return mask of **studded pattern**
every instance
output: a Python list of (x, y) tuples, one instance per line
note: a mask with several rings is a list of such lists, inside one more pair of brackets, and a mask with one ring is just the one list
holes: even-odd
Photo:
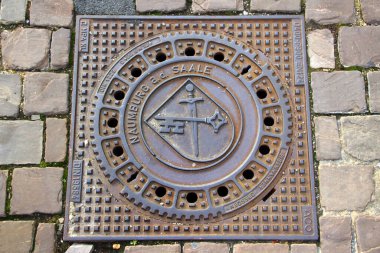
[[(77, 47), (75, 92), (73, 97), (75, 121), (72, 127), (72, 135), (73, 147), (70, 160), (81, 161), (83, 172), (80, 193), (80, 202), (69, 202), (67, 208), (68, 225), (65, 229), (65, 238), (78, 238), (93, 240), (112, 240), (119, 238), (151, 239), (156, 238), (162, 239), (221, 238), (312, 239), (317, 237), (312, 162), (310, 147), (310, 126), (307, 117), (308, 112), (307, 87), (305, 80), (304, 57), (303, 52), (305, 45), (300, 34), (300, 20), (296, 18), (262, 19), (255, 18), (238, 20), (222, 19), (184, 20), (172, 19), (149, 19), (145, 20), (127, 19), (99, 19), (80, 18), (77, 29), (79, 36)], [(267, 195), (254, 205), (231, 215), (210, 218), (206, 215), (194, 221), (190, 217), (173, 219), (169, 216), (159, 215), (159, 211), (152, 213), (126, 201), (120, 201), (121, 197), (110, 193), (109, 184), (121, 179), (126, 185), (133, 176), (135, 185), (128, 191), (138, 193), (145, 187), (146, 200), (155, 203), (154, 193), (161, 184), (147, 183), (148, 177), (142, 173), (136, 173), (140, 169), (135, 163), (122, 170), (123, 162), (130, 158), (127, 153), (116, 158), (112, 156), (112, 150), (122, 142), (116, 135), (117, 128), (107, 126), (110, 117), (118, 116), (121, 103), (105, 95), (102, 100), (103, 106), (100, 112), (100, 123), (104, 126), (99, 134), (102, 138), (108, 136), (101, 146), (104, 151), (106, 161), (93, 157), (95, 132), (94, 119), (96, 104), (93, 100), (97, 91), (108, 88), (101, 85), (106, 80), (110, 79), (110, 87), (115, 91), (128, 91), (132, 82), (137, 78), (133, 73), (134, 68), (140, 69), (142, 75), (148, 70), (150, 65), (160, 64), (155, 55), (162, 51), (168, 59), (175, 57), (175, 52), (185, 54), (183, 45), (190, 43), (185, 39), (175, 44), (168, 43), (159, 47), (155, 47), (156, 42), (152, 39), (151, 44), (141, 57), (133, 57), (138, 53), (127, 49), (158, 35), (169, 36), (184, 33), (189, 29), (199, 35), (204, 32), (221, 35), (242, 48), (253, 48), (262, 52), (263, 56), (268, 57), (280, 76), (281, 90), (287, 93), (287, 101), (292, 117), (288, 121), (279, 102), (283, 96), (277, 89), (271, 89), (271, 79), (256, 80), (262, 73), (263, 62), (254, 63), (253, 58), (237, 54), (235, 47), (225, 47), (226, 43), (210, 42), (206, 46), (202, 40), (191, 42), (195, 50), (195, 55), (203, 55), (203, 50), (207, 50), (207, 56), (212, 58), (218, 49), (225, 52), (224, 62), (231, 65), (235, 71), (241, 72), (245, 65), (252, 66), (242, 78), (251, 83), (254, 91), (264, 87), (269, 91), (269, 98), (262, 101), (264, 109), (261, 117), (271, 117), (275, 119), (272, 127), (264, 129), (272, 134), (261, 139), (261, 144), (272, 146), (280, 145), (277, 135), (284, 134), (285, 125), (289, 125), (291, 130), (287, 142), (292, 152), (286, 159), (287, 166), (282, 169), (278, 183), (271, 189), (266, 189)], [(241, 174), (236, 176), (236, 183), (226, 181), (224, 186), (233, 192), (232, 198), (239, 198), (243, 192), (239, 189), (252, 189), (260, 185), (261, 181), (268, 172), (268, 165), (276, 161), (257, 153), (258, 160), (246, 166), (255, 171), (255, 180), (247, 181)], [(190, 208), (186, 201), (177, 201), (173, 195), (174, 189), (168, 187), (166, 197), (161, 200), (163, 206), (168, 206), (175, 202), (177, 208)], [(220, 199), (212, 187), (211, 192), (212, 203), (199, 201), (199, 209), (206, 208), (210, 205), (222, 205), (229, 199)], [(112, 79), (114, 72), (110, 71), (120, 55), (130, 60), (117, 74), (120, 80)], [(73, 186), (76, 182), (75, 167), (72, 166), (67, 195), (73, 195)], [(102, 162), (106, 162), (122, 176), (105, 174)], [(186, 192), (178, 192), (179, 199), (186, 198)], [(200, 191), (196, 193), (201, 201), (204, 193)], [(123, 192), (122, 183), (118, 192)]]

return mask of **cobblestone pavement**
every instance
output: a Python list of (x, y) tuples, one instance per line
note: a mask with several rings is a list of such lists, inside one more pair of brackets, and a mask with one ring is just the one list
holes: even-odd
[[(242, 252), (310, 253), (314, 252), (331, 253), (363, 252), (368, 253), (380, 252), (380, 42), (380, 0), (211, 0), (174, 0), (166, 1), (139, 0), (135, 2), (128, 0), (75, 0), (6, 0), (2, 0), (0, 12), (1, 36), (0, 113), (0, 253), (49, 252), (113, 252), (182, 252), (186, 253), (201, 252)], [(153, 245), (145, 242), (108, 243), (91, 245), (77, 244), (72, 246), (62, 241), (63, 213), (67, 167), (67, 154), (70, 95), (72, 76), (72, 56), (74, 12), (82, 14), (179, 14), (183, 15), (200, 14), (246, 15), (272, 13), (304, 14), (306, 19), (312, 108), (314, 128), (318, 202), (320, 210), (320, 241), (316, 243), (280, 242), (238, 242), (228, 243), (194, 242)]]

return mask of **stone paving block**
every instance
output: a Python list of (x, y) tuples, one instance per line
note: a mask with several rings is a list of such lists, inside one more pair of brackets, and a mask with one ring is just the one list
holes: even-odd
[(373, 113), (379, 113), (380, 111), (380, 71), (376, 71), (378, 72), (369, 72), (367, 75), (368, 84), (369, 88), (369, 103), (370, 111)]
[(3, 65), (5, 69), (29, 70), (32, 69), (46, 69), (48, 66), (50, 41), (51, 33), (48, 29), (26, 28), (21, 27), (11, 31), (6, 30), (1, 33), (2, 57)]
[(365, 90), (365, 86), (363, 77), (359, 71), (336, 71), (332, 72), (315, 72), (311, 73), (311, 81), (314, 112), (319, 113), (357, 113), (366, 111)]
[(186, 8), (186, 0), (162, 0), (158, 1), (144, 0), (136, 0), (136, 8), (137, 12), (160, 11), (165, 12), (166, 12), (182, 10)]
[(93, 252), (94, 247), (92, 246), (94, 245), (84, 244), (74, 244), (69, 247), (69, 249), (64, 253), (89, 253)]
[(318, 117), (314, 118), (315, 127), (316, 147), (317, 147), (316, 154), (318, 160), (337, 160), (341, 158), (341, 146), (338, 129), (336, 117), (332, 116), (333, 117)]
[(134, 1), (130, 0), (74, 0), (76, 13), (81, 15), (85, 14), (98, 15), (131, 15), (135, 14), (135, 5)]
[(313, 21), (317, 23), (326, 25), (327, 24), (340, 24), (353, 23), (355, 20), (355, 13), (354, 0), (306, 0), (305, 18), (307, 22)]
[(373, 253), (380, 252), (380, 235), (379, 237), (380, 229), (380, 216), (359, 216), (356, 221), (356, 232), (359, 252), (364, 252)]
[(34, 26), (53, 26), (68, 27), (72, 25), (73, 21), (73, 11), (74, 7), (73, 0), (34, 0), (31, 2), (30, 13), (30, 24)]
[(366, 26), (364, 27), (341, 27), (339, 31), (338, 38), (338, 49), (341, 63), (345, 66), (379, 67), (380, 67), (380, 26)]
[(25, 214), (42, 213), (53, 214), (62, 212), (62, 184), (63, 168), (52, 167), (42, 168), (29, 168), (17, 168), (13, 170), (12, 185), (11, 214), (14, 215)]
[(70, 45), (71, 31), (68, 29), (62, 28), (58, 30), (54, 32), (53, 31), (51, 46), (51, 68), (54, 69), (59, 69), (66, 68), (68, 64), (69, 58), (70, 49)]
[(341, 131), (343, 142), (343, 150), (347, 153), (355, 158), (365, 161), (371, 161), (380, 159), (380, 140), (379, 136), (380, 130), (380, 115), (372, 115), (370, 116), (363, 116), (341, 117)]
[(19, 107), (21, 100), (21, 77), (17, 74), (0, 74), (0, 116), (17, 117), (19, 113)]
[(251, 0), (251, 11), (255, 11), (274, 12), (300, 12), (301, 10), (301, 5), (300, 0)]
[(288, 253), (289, 248), (288, 244), (272, 243), (256, 243), (258, 244), (250, 243), (244, 243), (242, 244), (235, 244), (233, 248), (233, 252), (236, 253), (247, 253), (256, 252), (275, 253)]
[(7, 194), (6, 193), (8, 174), (8, 170), (0, 170), (0, 217), (4, 217), (6, 215), (5, 210), (6, 198)]
[(33, 253), (50, 253), (55, 252), (55, 224), (53, 223), (40, 223), (37, 229), (37, 233), (35, 239), (35, 244)]
[(361, 0), (361, 5), (363, 18), (366, 23), (371, 24), (380, 24), (380, 4), (378, 0)]
[(42, 156), (43, 122), (39, 121), (30, 121), (22, 120), (10, 121), (0, 120), (0, 164), (39, 164)]
[(45, 155), (45, 162), (63, 162), (66, 156), (67, 134), (67, 127), (66, 129), (67, 119), (47, 118), (46, 121), (46, 132)]
[(30, 252), (32, 245), (33, 221), (0, 221), (0, 253), (23, 253)]
[(153, 252), (176, 253), (180, 253), (181, 251), (181, 246), (178, 244), (163, 244), (161, 245), (156, 245), (146, 246), (142, 245), (134, 246), (126, 246), (124, 252), (125, 253), (148, 253)]
[(197, 13), (213, 12), (218, 11), (242, 11), (244, 8), (243, 4), (243, 0), (193, 0), (192, 3), (192, 12)]
[(31, 72), (25, 74), (24, 83), (24, 108), (23, 108), (25, 115), (40, 114), (51, 115), (60, 114), (64, 114), (68, 112), (68, 94), (69, 76), (68, 74), (41, 72)]
[(291, 253), (317, 253), (317, 246), (314, 244), (292, 244), (291, 247)]
[(218, 243), (200, 242), (194, 242), (190, 243), (185, 243), (183, 249), (183, 253), (215, 253), (213, 252), (222, 253), (229, 253), (229, 247), (227, 243)]
[(321, 199), (321, 204), (327, 211), (364, 210), (366, 206), (370, 201), (375, 188), (373, 178), (373, 166), (363, 165), (342, 164), (340, 165), (324, 163), (319, 164), (319, 179)]
[(314, 30), (307, 34), (308, 44), (308, 54), (310, 58), (310, 67), (315, 68), (335, 68), (334, 44), (334, 39), (332, 34), (329, 29), (322, 29), (318, 30)]
[(1, 2), (0, 19), (0, 23), (8, 25), (11, 24), (17, 23), (21, 23), (25, 21), (26, 10), (27, 4), (27, 0), (2, 0)]
[(325, 216), (319, 219), (320, 223), (320, 229), (321, 253), (351, 253), (351, 218), (346, 216), (335, 217)]

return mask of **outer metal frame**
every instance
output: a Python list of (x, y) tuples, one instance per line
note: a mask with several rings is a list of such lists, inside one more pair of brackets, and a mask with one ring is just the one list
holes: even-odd
[[(267, 19), (297, 19), (301, 20), (301, 29), (305, 32), (304, 21), (304, 17), (300, 15), (259, 16), (241, 16), (237, 17), (231, 16), (178, 16), (164, 17), (166, 18), (155, 16), (87, 16), (79, 15), (76, 19), (76, 23), (79, 24), (79, 21), (83, 18), (104, 19), (121, 19), (140, 20), (169, 19), (185, 19), (192, 20), (196, 19), (209, 20), (227, 20), (240, 19), (244, 20)], [(74, 67), (73, 92), (72, 95), (72, 109), (70, 133), (69, 156), (69, 169), (67, 185), (68, 191), (71, 187), (71, 172), (73, 165), (73, 154), (75, 130), (75, 114), (77, 106), (77, 88), (78, 84), (76, 79), (78, 72), (78, 46), (80, 29), (78, 24), (76, 28), (76, 37), (74, 60), (75, 58)], [(219, 240), (223, 239), (234, 240), (318, 240), (318, 234), (313, 235), (287, 236), (257, 236), (253, 235), (219, 236), (208, 236), (204, 238), (191, 238), (191, 240)], [(123, 236), (114, 236), (110, 237), (104, 236), (92, 236), (70, 237), (68, 234), (68, 229), (65, 225), (64, 232), (64, 241), (120, 241), (127, 239)], [(303, 67), (305, 82), (304, 86), (306, 94), (309, 94), (306, 53), (306, 44), (305, 33), (303, 31), (302, 35), (302, 41)], [(317, 222), (317, 215), (315, 193), (315, 184), (313, 180), (311, 180), (312, 201), (313, 215), (312, 219), (314, 231), (318, 231)], [(134, 239), (139, 240), (180, 240), (185, 239), (181, 236), (166, 236), (165, 238), (159, 237), (134, 236)], [(311, 126), (310, 117), (307, 117), (308, 139), (311, 140)], [(314, 179), (314, 171), (313, 162), (311, 159), (309, 169), (311, 179)], [(70, 197), (68, 193), (66, 196), (66, 210), (70, 210)], [(308, 144), (309, 157), (313, 157), (312, 147), (312, 143), (310, 140)], [(308, 97), (306, 99), (306, 109), (310, 114), (310, 105)], [(65, 221), (69, 220), (69, 212), (65, 211)]]

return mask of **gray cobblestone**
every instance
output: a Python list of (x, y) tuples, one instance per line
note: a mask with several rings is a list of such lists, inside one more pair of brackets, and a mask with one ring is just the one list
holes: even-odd
[(361, 4), (363, 17), (364, 21), (369, 24), (380, 24), (380, 4), (378, 1), (374, 0), (361, 0)]
[(34, 69), (46, 69), (48, 66), (49, 57), (48, 57), (50, 42), (51, 32), (46, 29), (24, 28), (21, 27), (11, 31), (6, 30), (1, 33), (2, 57), (3, 65), (5, 69), (29, 70)]
[(33, 253), (51, 253), (55, 252), (55, 224), (53, 223), (40, 223), (38, 226), (36, 235), (35, 240), (35, 244)]
[(372, 178), (373, 174), (373, 166), (345, 164), (338, 165), (321, 163), (319, 167), (320, 195), (321, 193), (321, 204), (326, 210), (331, 211), (358, 210), (358, 211), (363, 210), (370, 201), (375, 188), (374, 183)]
[(69, 247), (69, 249), (65, 252), (68, 253), (89, 253), (93, 252), (94, 247), (92, 246), (94, 245), (84, 244), (74, 244)]
[(25, 16), (26, 12), (27, 2), (26, 0), (2, 0), (1, 2), (0, 19), (0, 23), (9, 25), (7, 24), (21, 23), (25, 21)]
[(25, 115), (40, 114), (52, 115), (59, 114), (63, 114), (68, 112), (68, 92), (69, 78), (68, 74), (53, 73), (43, 72), (31, 72), (25, 74), (24, 83), (24, 111)]
[(370, 111), (374, 113), (380, 113), (380, 71), (376, 71), (378, 72), (369, 72), (367, 75), (369, 90), (369, 103)]
[(63, 162), (66, 156), (67, 136), (67, 128), (66, 130), (67, 119), (46, 118), (46, 132), (45, 155), (45, 162)]
[(314, 244), (292, 244), (291, 247), (291, 253), (317, 253), (317, 246)]
[(251, 0), (251, 11), (255, 11), (276, 12), (300, 12), (301, 10), (301, 5), (300, 0)]
[(255, 243), (257, 244), (251, 243), (245, 243), (241, 244), (235, 244), (233, 250), (234, 253), (245, 253), (256, 252), (275, 253), (288, 253), (289, 246), (287, 244), (271, 243)]
[[(365, 90), (365, 86), (363, 77), (359, 71), (336, 71), (334, 72), (315, 72), (311, 73), (311, 85), (313, 90), (313, 94), (314, 112), (319, 113), (353, 113), (364, 112), (366, 111)], [(346, 94), (343, 97), (342, 94)]]
[(211, 253), (215, 252), (220, 253), (228, 253), (230, 252), (229, 247), (227, 243), (219, 243), (199, 242), (193, 242), (191, 243), (185, 243), (183, 249), (183, 253)]
[(310, 58), (310, 67), (315, 68), (335, 68), (334, 44), (334, 39), (332, 34), (329, 29), (323, 29), (317, 30), (312, 31), (307, 35), (308, 41), (308, 54)]
[(196, 13), (201, 13), (217, 11), (242, 11), (243, 9), (243, 0), (193, 0), (192, 3), (192, 11)]
[(380, 26), (367, 26), (363, 27), (341, 27), (339, 31), (338, 40), (338, 46), (339, 54), (341, 62), (344, 66), (354, 66), (371, 67), (380, 66)]
[(1, 242), (0, 253), (23, 253), (30, 252), (32, 245), (32, 241), (33, 227), (34, 221), (0, 221), (0, 234)]
[(380, 252), (380, 238), (379, 234), (380, 228), (380, 216), (359, 216), (356, 221), (356, 229), (357, 239), (359, 250), (359, 252), (373, 253)]
[(145, 253), (156, 252), (175, 253), (180, 253), (181, 251), (181, 246), (178, 244), (163, 244), (161, 245), (157, 245), (145, 246), (141, 245), (135, 246), (126, 246), (125, 249), (124, 253)]
[(76, 13), (81, 15), (85, 14), (100, 15), (131, 15), (135, 14), (135, 5), (134, 1), (130, 0), (74, 0)]
[(6, 196), (8, 174), (8, 170), (0, 170), (0, 217), (4, 217), (6, 214), (5, 212)]
[(341, 158), (341, 146), (337, 124), (335, 116), (330, 117), (317, 117), (314, 119), (315, 125), (316, 147), (317, 147), (316, 154), (318, 160), (337, 160)]
[(17, 168), (13, 170), (12, 186), (11, 213), (13, 215), (40, 213), (45, 213), (49, 214), (60, 213), (62, 208), (62, 184), (63, 168), (48, 167), (46, 168)]
[(143, 0), (136, 0), (136, 8), (137, 12), (159, 11), (167, 12), (182, 10), (186, 8), (186, 0), (163, 0), (159, 1)]
[(336, 217), (325, 216), (320, 218), (320, 229), (321, 251), (324, 253), (351, 253), (351, 218), (346, 216)]
[(30, 13), (30, 21), (31, 25), (40, 26), (55, 26), (68, 27), (72, 25), (73, 17), (73, 8), (74, 10), (73, 0), (34, 0), (31, 2)]
[(341, 130), (343, 142), (343, 150), (350, 155), (358, 159), (365, 161), (371, 161), (380, 159), (380, 140), (379, 136), (380, 130), (380, 115), (372, 115), (370, 116), (359, 116), (345, 117), (341, 118)]
[(21, 100), (21, 77), (17, 74), (0, 74), (0, 116), (17, 117), (19, 113), (19, 107)]
[(347, 23), (353, 23), (355, 20), (355, 15), (354, 0), (306, 0), (306, 5), (305, 16), (307, 22), (312, 21), (317, 23), (326, 25), (327, 24), (331, 24), (340, 23), (338, 24)]
[(51, 46), (51, 68), (54, 69), (59, 69), (66, 68), (68, 64), (69, 58), (70, 46), (71, 30), (62, 28), (58, 30), (54, 32), (53, 31)]
[(1, 142), (0, 149), (0, 164), (36, 164), (40, 163), (41, 158), (42, 154), (43, 126), (43, 122), (39, 121), (30, 121), (22, 120), (10, 121), (0, 120), (0, 138)]

